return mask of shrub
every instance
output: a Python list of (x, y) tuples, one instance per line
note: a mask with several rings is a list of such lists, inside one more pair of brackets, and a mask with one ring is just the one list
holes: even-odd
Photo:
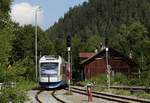
[(91, 78), (89, 81), (95, 83), (99, 85), (106, 85), (107, 79), (106, 75), (104, 74), (100, 74), (102, 75), (98, 75), (96, 76)]
[(0, 82), (4, 82), (5, 76), (5, 71), (4, 67), (0, 62)]
[(36, 82), (31, 81), (27, 80), (22, 81), (17, 83), (17, 88), (20, 90), (26, 91), (37, 88), (38, 87), (38, 83)]
[(143, 86), (143, 81), (138, 78), (130, 78), (129, 83), (128, 81), (128, 85), (135, 86)]
[(38, 84), (36, 82), (24, 80), (25, 81), (17, 82), (17, 83), (15, 88), (6, 87), (1, 90), (0, 93), (0, 103), (9, 103), (11, 101), (13, 103), (24, 103), (24, 101), (26, 101), (28, 99), (26, 94), (27, 93), (25, 92), (38, 87)]
[(127, 85), (128, 84), (128, 80), (126, 76), (121, 73), (116, 73), (113, 79), (112, 78), (112, 83), (115, 85)]
[(31, 60), (29, 59), (31, 58), (25, 58), (24, 60), (20, 61), (19, 61), (15, 63), (14, 64), (8, 71), (7, 69), (7, 76), (6, 77), (7, 81), (6, 79), (7, 83), (9, 81), (14, 81), (19, 82), (26, 79), (27, 80), (34, 80), (35, 76), (34, 74), (35, 72), (34, 73), (35, 70), (33, 66), (34, 66)]
[(0, 103), (10, 103), (8, 102), (17, 103), (23, 103), (27, 98), (27, 97), (24, 92), (17, 89), (15, 89), (9, 88), (8, 90), (8, 88), (3, 90), (2, 89), (0, 96)]
[(150, 70), (143, 72), (142, 77), (143, 85), (147, 87), (149, 87), (150, 85)]

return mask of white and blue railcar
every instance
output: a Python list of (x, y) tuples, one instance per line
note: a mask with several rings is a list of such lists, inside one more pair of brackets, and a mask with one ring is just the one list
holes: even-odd
[(48, 55), (50, 56), (44, 56), (40, 58), (39, 63), (39, 83), (42, 88), (56, 88), (61, 86), (65, 84), (64, 73), (64, 61), (62, 57), (60, 56), (54, 56)]

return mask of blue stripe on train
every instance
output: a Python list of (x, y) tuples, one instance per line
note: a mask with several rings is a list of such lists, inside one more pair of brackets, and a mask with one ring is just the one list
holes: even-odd
[(43, 88), (55, 88), (59, 87), (63, 84), (62, 81), (58, 81), (60, 82), (39, 82), (40, 86)]

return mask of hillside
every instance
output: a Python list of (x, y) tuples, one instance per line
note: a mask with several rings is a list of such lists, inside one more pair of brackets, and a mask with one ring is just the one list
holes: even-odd
[(85, 2), (81, 5), (73, 7), (75, 8), (70, 8), (69, 12), (67, 12), (64, 16), (64, 18), (60, 18), (57, 24), (56, 22), (51, 28), (50, 27), (47, 31), (51, 36), (56, 37), (62, 38), (66, 36), (66, 34), (70, 32), (73, 35), (78, 34), (76, 35), (80, 35), (83, 38), (88, 38), (93, 35), (97, 34), (102, 35), (106, 34), (111, 35), (115, 34), (120, 26), (123, 24), (127, 24), (132, 22), (135, 21), (139, 21), (149, 28), (150, 20), (150, 1), (148, 0), (89, 0), (89, 2)]
[(117, 49), (126, 55), (132, 54), (133, 59), (139, 64), (139, 68), (143, 70), (150, 70), (149, 67), (150, 62), (150, 57), (148, 52), (150, 52), (150, 33), (149, 35), (150, 27), (150, 1), (148, 0), (90, 0), (87, 2), (85, 2), (81, 5), (75, 6), (74, 8), (70, 8), (69, 12), (65, 13), (63, 18), (60, 18), (58, 22), (48, 29), (47, 32), (50, 38), (54, 43), (55, 50), (57, 54), (61, 55), (66, 56), (66, 35), (71, 33), (72, 37), (72, 54), (74, 58), (73, 57), (74, 68), (78, 68), (79, 59), (77, 54), (81, 51), (92, 51), (96, 48), (100, 49), (102, 42), (104, 46), (104, 37), (108, 37), (108, 45)]

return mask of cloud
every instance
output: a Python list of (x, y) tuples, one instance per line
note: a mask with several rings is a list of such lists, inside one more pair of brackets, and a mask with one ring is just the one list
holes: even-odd
[[(35, 9), (36, 11), (38, 6), (32, 6), (31, 4), (24, 2), (21, 3), (12, 5), (11, 10), (11, 11), (10, 15), (12, 20), (20, 24), (20, 25), (31, 24), (35, 24)], [(38, 9), (37, 16), (37, 22), (38, 24), (42, 24), (42, 23), (44, 16), (44, 11), (40, 9), (39, 11)]]

